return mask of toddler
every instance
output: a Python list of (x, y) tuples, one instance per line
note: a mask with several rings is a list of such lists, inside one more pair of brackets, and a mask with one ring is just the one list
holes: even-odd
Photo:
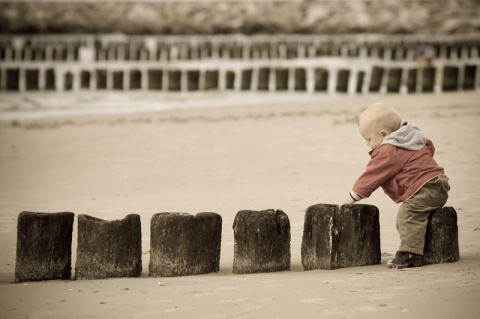
[(424, 265), (423, 256), (426, 229), (430, 212), (445, 205), (450, 187), (443, 168), (439, 166), (433, 158), (435, 149), (433, 144), (413, 122), (402, 122), (398, 113), (395, 109), (382, 103), (377, 103), (368, 107), (359, 117), (358, 126), (359, 131), (371, 149), (369, 153), (371, 157), (365, 171), (355, 182), (348, 198), (344, 204), (351, 204), (368, 197), (380, 186), (395, 203), (402, 203), (397, 214), (396, 226), (401, 240), (399, 249), (393, 259), (388, 261), (387, 266), (392, 268), (418, 267)]

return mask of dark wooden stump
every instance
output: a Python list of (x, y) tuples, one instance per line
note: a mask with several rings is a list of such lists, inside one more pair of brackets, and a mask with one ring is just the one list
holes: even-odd
[(381, 259), (379, 212), (376, 206), (359, 204), (342, 206), (323, 204), (318, 204), (309, 207), (306, 211), (301, 253), (304, 270), (323, 269), (334, 269), (357, 266), (379, 264)]
[(288, 217), (283, 211), (270, 209), (271, 210), (257, 211), (242, 210), (238, 212), (235, 218), (233, 226), (234, 234), (234, 254), (233, 273), (239, 274), (252, 273), (269, 272), (289, 270), (291, 257), (290, 246), (291, 237), (290, 232), (290, 223)]
[(187, 213), (158, 213), (153, 216), (151, 220), (151, 230), (149, 276), (154, 277), (169, 277), (195, 275), (220, 271), (219, 270), (221, 243), (222, 219), (220, 215), (215, 213), (200, 213), (195, 216)]
[(460, 258), (458, 238), (457, 213), (453, 207), (445, 207), (434, 210), (430, 215), (425, 237), (424, 260), (426, 264), (432, 264), (454, 262), (458, 261)]
[(17, 232), (16, 261), (15, 270), (15, 282), (46, 280), (58, 279), (69, 280), (71, 276), (71, 254), (72, 234), (74, 218), (74, 214), (70, 212), (51, 213), (23, 212), (18, 215)]
[(140, 216), (136, 214), (129, 214), (123, 219), (109, 221), (100, 219), (87, 215), (78, 215), (78, 238), (77, 257), (75, 269), (75, 279), (87, 279), (85, 280), (121, 277), (138, 277), (141, 273), (142, 269), (141, 250), (141, 223)]

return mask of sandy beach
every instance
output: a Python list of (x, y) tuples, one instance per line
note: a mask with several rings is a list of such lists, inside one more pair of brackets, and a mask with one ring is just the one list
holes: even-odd
[[(0, 107), (0, 317), (5, 318), (350, 318), (480, 318), (480, 198), (478, 194), (480, 179), (480, 92), (403, 95), (333, 96), (301, 94), (198, 94), (186, 95), (140, 93), (122, 94), (103, 93), (59, 94), (33, 93), (25, 95), (2, 94)], [(303, 271), (300, 249), (306, 208), (317, 203), (341, 204), (369, 159), (368, 148), (357, 130), (356, 118), (364, 107), (381, 100), (397, 108), (404, 119), (417, 123), (436, 146), (435, 158), (449, 177), (452, 188), (447, 205), (455, 208), (458, 215), (460, 262), (402, 270), (388, 269), (385, 262), (397, 251), (399, 240), (394, 221), (398, 207), (380, 189), (362, 203), (376, 205), (380, 212), (382, 263), (378, 265), (330, 270)], [(14, 283), (17, 215), (23, 211), (48, 212), (69, 211), (108, 220), (123, 218), (128, 214), (140, 214), (142, 223), (143, 272), (140, 278)], [(148, 277), (150, 218), (158, 212), (217, 212), (223, 219), (220, 271), (212, 274), (182, 277)], [(232, 225), (237, 212), (244, 209), (261, 210), (270, 208), (283, 210), (291, 220), (291, 271), (243, 275), (232, 274), (234, 244)], [(77, 232), (75, 219), (72, 252), (72, 269), (75, 265)]]

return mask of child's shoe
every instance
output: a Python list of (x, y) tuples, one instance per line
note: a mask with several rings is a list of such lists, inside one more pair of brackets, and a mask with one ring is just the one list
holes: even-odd
[(417, 254), (406, 252), (397, 251), (394, 259), (389, 260), (387, 263), (387, 267), (390, 268), (395, 268), (400, 269), (410, 267), (420, 267), (424, 265), (424, 263), (423, 256)]

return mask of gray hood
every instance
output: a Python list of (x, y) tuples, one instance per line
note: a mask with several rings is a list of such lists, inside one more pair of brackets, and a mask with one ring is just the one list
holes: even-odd
[(398, 130), (393, 132), (388, 136), (385, 139), (381, 144), (389, 144), (409, 150), (419, 150), (424, 147), (426, 143), (426, 139), (424, 135), (416, 124), (405, 121), (402, 125)]

